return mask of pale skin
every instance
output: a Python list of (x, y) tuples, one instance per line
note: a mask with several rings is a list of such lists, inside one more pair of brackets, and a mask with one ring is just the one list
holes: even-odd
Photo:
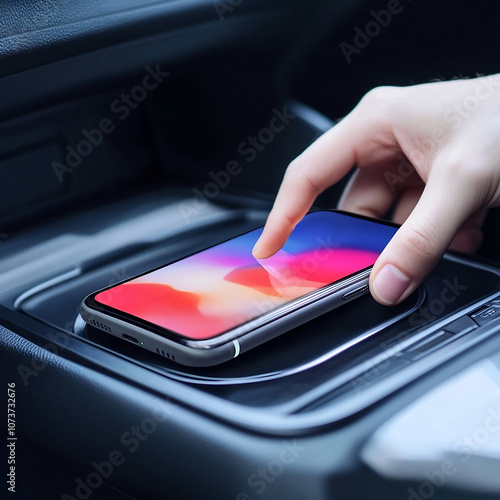
[(482, 224), (488, 209), (500, 205), (500, 74), (477, 78), (424, 84), (408, 87), (381, 87), (370, 91), (342, 121), (318, 139), (289, 165), (262, 234), (253, 251), (255, 258), (268, 258), (282, 247), (295, 226), (309, 210), (318, 195), (343, 177), (356, 165), (356, 170), (340, 200), (338, 208), (373, 217), (382, 217), (393, 206), (393, 219), (402, 226), (375, 263), (370, 278), (370, 291), (375, 300), (385, 305), (394, 305), (408, 297), (434, 268), (448, 248), (465, 252), (474, 252), (482, 242)]

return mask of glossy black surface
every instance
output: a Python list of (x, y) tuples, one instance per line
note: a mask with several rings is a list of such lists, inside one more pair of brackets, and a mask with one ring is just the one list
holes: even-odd
[[(372, 399), (366, 395), (376, 385), (450, 342), (447, 335), (434, 340), (433, 325), (450, 319), (443, 328), (467, 334), (470, 329), (453, 327), (471, 319), (467, 317), (454, 319), (457, 312), (494, 294), (500, 287), (500, 277), (492, 270), (482, 269), (459, 258), (445, 258), (426, 281), (423, 288), (397, 307), (383, 307), (366, 295), (291, 331), (231, 361), (215, 367), (199, 369), (184, 367), (123, 340), (117, 339), (83, 323), (77, 313), (81, 300), (90, 292), (110, 284), (110, 280), (119, 280), (169, 262), (221, 240), (239, 234), (259, 225), (264, 221), (264, 215), (242, 205), (239, 209), (221, 207), (227, 214), (227, 222), (218, 223), (216, 237), (211, 226), (194, 232), (186, 229), (174, 237), (143, 247), (136, 245), (122, 255), (101, 256), (90, 265), (83, 258), (80, 263), (82, 271), (80, 275), (36, 293), (25, 299), (20, 306), (23, 313), (87, 342), (115, 353), (133, 363), (227, 401), (255, 408), (267, 408), (278, 414), (299, 412), (306, 408), (309, 413), (318, 405), (331, 404), (341, 395), (369, 404)], [(420, 348), (407, 348), (417, 342)]]

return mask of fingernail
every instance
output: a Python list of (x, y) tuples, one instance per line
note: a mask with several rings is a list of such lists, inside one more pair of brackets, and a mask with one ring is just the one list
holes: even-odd
[(388, 305), (395, 304), (401, 297), (411, 284), (411, 280), (398, 269), (390, 264), (386, 264), (378, 273), (373, 283), (373, 289), (378, 298), (384, 303)]
[(261, 246), (260, 241), (260, 239), (259, 239), (254, 246), (252, 250), (252, 255), (257, 258), (258, 258), (259, 252)]

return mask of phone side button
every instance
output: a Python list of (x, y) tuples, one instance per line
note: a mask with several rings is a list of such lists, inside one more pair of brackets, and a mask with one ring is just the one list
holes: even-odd
[(233, 358), (233, 359), (237, 357), (239, 355), (240, 351), (240, 345), (238, 341), (239, 340), (233, 340), (233, 343), (235, 351)]
[(361, 287), (349, 292), (348, 292), (342, 296), (343, 300), (347, 300), (355, 296), (365, 292), (367, 291), (369, 287), (368, 285), (365, 285)]

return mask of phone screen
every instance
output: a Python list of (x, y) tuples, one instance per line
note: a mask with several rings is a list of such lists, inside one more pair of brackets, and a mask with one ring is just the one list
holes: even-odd
[(95, 299), (98, 303), (139, 319), (190, 340), (211, 339), (285, 304), (372, 266), (397, 229), (396, 227), (337, 212), (319, 211), (310, 213), (299, 223), (282, 249), (269, 259), (257, 260), (252, 255), (252, 249), (261, 233), (262, 228), (247, 233), (170, 264), (109, 288), (96, 294)]

